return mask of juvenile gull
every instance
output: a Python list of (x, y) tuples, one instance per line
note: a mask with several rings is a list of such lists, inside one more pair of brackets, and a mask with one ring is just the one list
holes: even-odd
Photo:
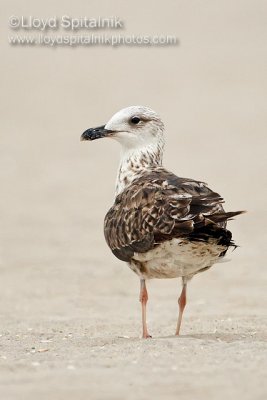
[(157, 278), (182, 278), (182, 290), (178, 300), (179, 310), (176, 332), (179, 336), (183, 312), (186, 304), (186, 293), (187, 283), (195, 274), (207, 270), (224, 256), (230, 246), (235, 246), (231, 239), (232, 235), (230, 231), (226, 229), (227, 220), (243, 212), (225, 212), (222, 205), (223, 201), (222, 197), (208, 188), (205, 183), (191, 179), (178, 177), (164, 168), (162, 162), (164, 143), (164, 124), (158, 115), (149, 108), (141, 106), (133, 106), (121, 110), (112, 117), (106, 125), (86, 130), (81, 136), (81, 140), (93, 140), (105, 137), (115, 139), (121, 144), (122, 150), (116, 185), (116, 195), (114, 203), (106, 215), (104, 223), (104, 232), (106, 241), (112, 252), (118, 259), (127, 262), (129, 266), (140, 278), (140, 301), (142, 305), (142, 316), (143, 338), (149, 337), (146, 321), (146, 307), (148, 296), (146, 285), (146, 279)]

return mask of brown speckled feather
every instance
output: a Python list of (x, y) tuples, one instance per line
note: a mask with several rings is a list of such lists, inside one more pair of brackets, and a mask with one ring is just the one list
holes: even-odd
[[(176, 237), (187, 237), (193, 240), (203, 240), (206, 236), (219, 237), (218, 232), (226, 231), (226, 220), (241, 212), (229, 213), (224, 212), (222, 205), (223, 200), (219, 194), (214, 192), (207, 187), (205, 183), (189, 179), (178, 177), (159, 166), (146, 171), (137, 178), (116, 197), (115, 202), (105, 217), (104, 230), (106, 240), (114, 255), (124, 261), (130, 261), (135, 252), (143, 253), (149, 251), (158, 244)], [(212, 224), (212, 229), (204, 229)]]

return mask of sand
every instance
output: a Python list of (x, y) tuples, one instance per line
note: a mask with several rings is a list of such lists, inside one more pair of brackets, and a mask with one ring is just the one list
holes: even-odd
[[(173, 48), (57, 48), (10, 47), (5, 41), (2, 46), (1, 69), (2, 116), (1, 121), (0, 174), (0, 398), (4, 400), (155, 399), (202, 400), (206, 399), (265, 400), (267, 396), (266, 226), (266, 5), (263, 1), (209, 2), (136, 2), (132, 3), (122, 1), (106, 2), (76, 2), (68, 7), (61, 0), (57, 4), (29, 2), (21, 9), (20, 2), (6, 3), (1, 28), (4, 40), (10, 32), (6, 22), (11, 14), (44, 16), (55, 15), (120, 15), (126, 22), (125, 32), (140, 34), (176, 34), (180, 39), (180, 46)], [(106, 140), (80, 144), (79, 135), (87, 128), (103, 124), (117, 109), (134, 104), (148, 105), (160, 113), (166, 124), (167, 138), (165, 165), (176, 174), (206, 181), (225, 198), (227, 211), (245, 209), (249, 211), (229, 224), (239, 248), (228, 254), (229, 261), (195, 277), (189, 285), (188, 300), (180, 337), (174, 337), (178, 307), (177, 301), (181, 287), (179, 280), (149, 281), (148, 321), (152, 340), (141, 340), (141, 314), (138, 300), (139, 280), (126, 265), (115, 258), (106, 246), (103, 235), (103, 218), (112, 201), (119, 154), (118, 144)]]

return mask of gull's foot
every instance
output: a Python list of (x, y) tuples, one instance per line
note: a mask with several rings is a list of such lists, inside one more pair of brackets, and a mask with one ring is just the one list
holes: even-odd
[(143, 334), (142, 338), (144, 339), (148, 339), (153, 337), (147, 333), (145, 334)]

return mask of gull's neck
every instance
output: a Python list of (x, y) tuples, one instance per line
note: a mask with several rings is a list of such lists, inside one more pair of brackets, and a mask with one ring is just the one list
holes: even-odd
[(153, 143), (143, 147), (131, 149), (123, 147), (122, 149), (120, 163), (117, 177), (116, 186), (116, 196), (119, 194), (137, 178), (150, 169), (162, 166), (163, 151), (164, 143)]

